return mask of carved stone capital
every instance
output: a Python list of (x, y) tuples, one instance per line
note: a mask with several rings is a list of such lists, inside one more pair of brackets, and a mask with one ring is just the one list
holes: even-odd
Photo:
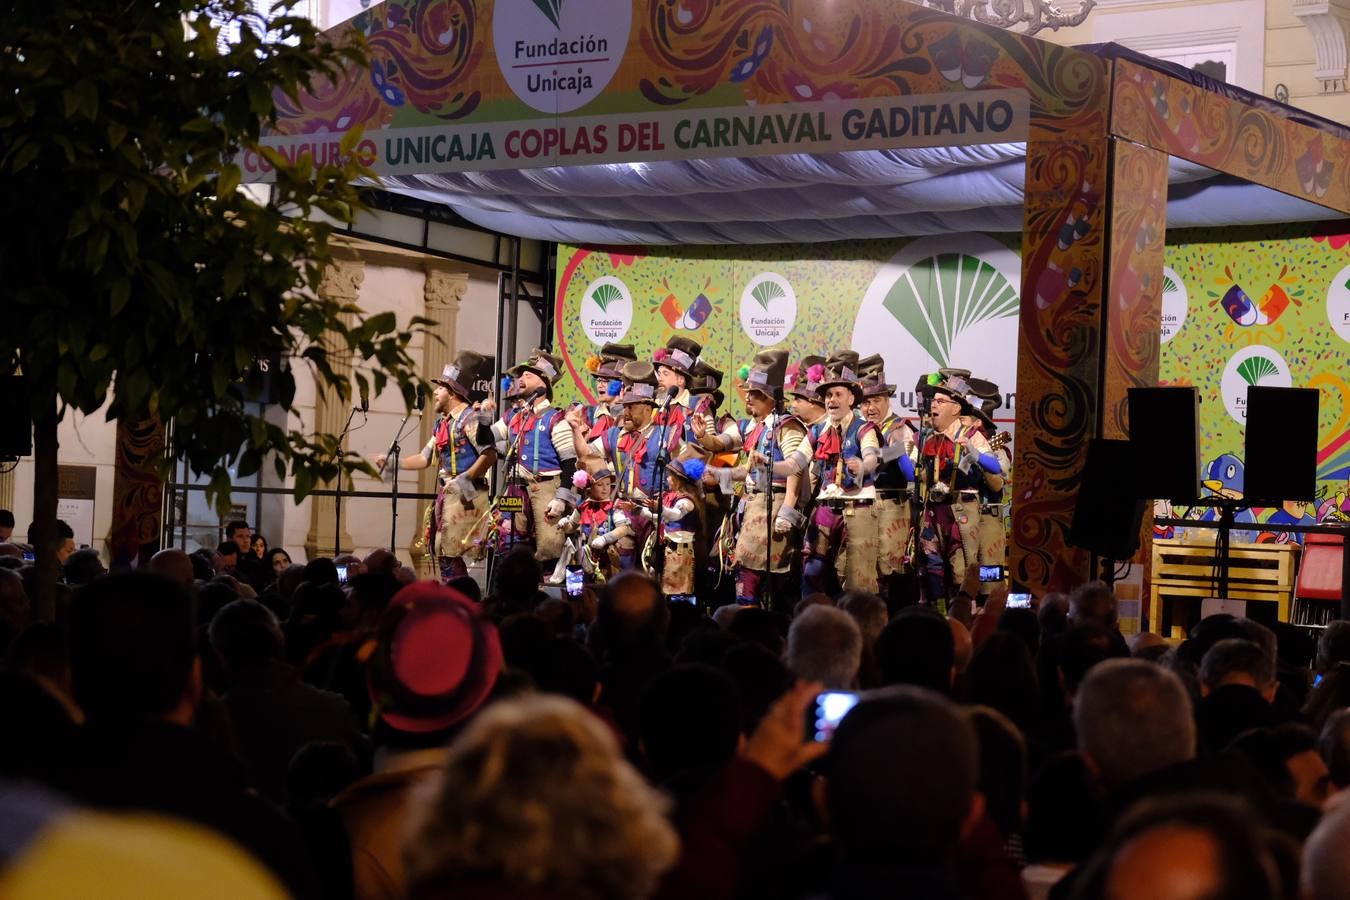
[(452, 273), (429, 267), (426, 271), (424, 290), (424, 300), (428, 307), (436, 306), (449, 308), (452, 312), (456, 312), (467, 292), (469, 282), (467, 273)]
[(319, 286), (319, 294), (324, 298), (341, 302), (355, 302), (359, 299), (360, 289), (364, 279), (364, 262), (360, 260), (335, 259), (325, 270)]

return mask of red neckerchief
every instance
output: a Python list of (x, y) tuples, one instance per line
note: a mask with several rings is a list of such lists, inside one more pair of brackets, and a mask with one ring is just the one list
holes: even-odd
[(446, 416), (441, 418), (437, 425), (435, 433), (436, 447), (438, 452), (444, 452), (450, 441), (450, 417)]
[(512, 420), (511, 429), (513, 436), (518, 438), (520, 435), (529, 431), (538, 423), (539, 419), (534, 410), (520, 410)]
[(580, 507), (580, 524), (583, 529), (592, 529), (606, 522), (613, 507), (613, 501), (603, 501), (592, 499), (586, 499)]
[(933, 457), (940, 465), (945, 461), (954, 459), (955, 444), (951, 437), (940, 433), (928, 436), (923, 448), (922, 455), (926, 457)]
[(679, 430), (683, 428), (686, 418), (686, 409), (682, 406), (672, 404), (664, 410), (658, 412), (653, 421), (658, 426), (666, 424), (668, 430)]
[(822, 431), (816, 446), (814, 458), (818, 460), (827, 460), (840, 454), (842, 449), (841, 428), (831, 421)]
[[(644, 434), (639, 430), (631, 430), (623, 432), (619, 437), (618, 448), (619, 452), (629, 457), (631, 466), (638, 467), (645, 457), (648, 445), (648, 440), (650, 436), (650, 427), (648, 433)], [(633, 447), (636, 441), (637, 446)]]

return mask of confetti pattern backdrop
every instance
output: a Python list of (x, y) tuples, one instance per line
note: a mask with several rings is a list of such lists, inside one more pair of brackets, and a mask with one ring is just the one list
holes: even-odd
[[(1226, 453), (1242, 459), (1245, 436), (1240, 402), (1248, 384), (1318, 388), (1320, 392), (1318, 471), (1320, 501), (1305, 514), (1322, 521), (1350, 516), (1347, 484), (1350, 479), (1350, 319), (1350, 234), (1344, 234), (1345, 223), (1337, 223), (1330, 233), (1307, 226), (1286, 228), (1275, 238), (1268, 227), (1181, 232), (1186, 241), (1167, 246), (1163, 304), (1164, 318), (1184, 310), (1184, 319), (1162, 348), (1159, 380), (1166, 385), (1194, 385), (1199, 389), (1202, 467)], [(1258, 510), (1255, 518), (1264, 522), (1278, 510)]]
[[(584, 362), (602, 343), (588, 336), (588, 321), (623, 322), (621, 343), (632, 343), (645, 358), (672, 335), (683, 334), (703, 343), (705, 358), (730, 375), (761, 348), (742, 325), (743, 296), (768, 277), (774, 286), (763, 309), (792, 324), (784, 339), (771, 345), (789, 348), (792, 358), (847, 347), (885, 353), (890, 381), (910, 389), (899, 370), (945, 362), (992, 375), (1016, 369), (1016, 313), (983, 319), (970, 309), (1004, 309), (995, 300), (1001, 281), (988, 289), (970, 273), (957, 301), (950, 296), (951, 278), (921, 278), (934, 244), (954, 256), (999, 262), (1002, 254), (1016, 255), (1015, 235), (954, 235), (937, 239), (905, 239), (777, 246), (596, 249), (560, 246), (555, 344), (570, 372), (559, 398), (592, 400)], [(1202, 465), (1228, 453), (1241, 459), (1244, 435), (1236, 400), (1250, 382), (1320, 389), (1319, 486), (1323, 498), (1307, 514), (1321, 520), (1350, 515), (1350, 246), (1343, 222), (1332, 228), (1294, 227), (1180, 231), (1167, 234), (1159, 382), (1200, 388)], [(959, 322), (953, 339), (944, 342), (945, 331), (920, 339), (912, 318), (896, 302), (919, 300), (931, 320)], [(617, 282), (625, 288), (599, 311), (594, 306), (597, 288)], [(904, 326), (888, 332), (873, 306), (878, 297)], [(1017, 390), (1009, 378), (1000, 382), (1006, 395)], [(784, 311), (789, 295), (796, 308), (790, 318)], [(1263, 522), (1277, 510), (1260, 510), (1256, 517)], [(906, 275), (917, 290), (907, 294)], [(1016, 271), (1006, 279), (1017, 289)], [(1011, 403), (997, 417), (1008, 419)]]

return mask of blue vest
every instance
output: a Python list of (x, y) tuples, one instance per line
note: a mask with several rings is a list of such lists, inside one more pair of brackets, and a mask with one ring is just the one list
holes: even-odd
[[(518, 463), (532, 474), (561, 470), (561, 460), (552, 439), (552, 430), (563, 411), (548, 406), (537, 416), (533, 411), (519, 410), (514, 412), (508, 422), (513, 444), (518, 443)], [(529, 432), (521, 436), (518, 430), (527, 425), (531, 426)]]
[[(452, 476), (457, 476), (471, 467), (478, 458), (480, 454), (468, 435), (469, 421), (475, 419), (475, 414), (471, 408), (466, 407), (460, 414), (458, 421), (449, 416), (442, 416), (441, 421), (448, 421), (449, 439), (446, 445), (440, 452), (440, 468)], [(438, 421), (436, 430), (438, 431), (442, 422)], [(474, 420), (474, 429), (478, 427)]]
[[(758, 451), (764, 453), (770, 441), (772, 428), (766, 425), (762, 426), (757, 425), (753, 419), (739, 419), (738, 426), (745, 451), (748, 455), (750, 451)], [(782, 462), (785, 458), (776, 432), (773, 436), (771, 458), (774, 463)], [(781, 487), (786, 485), (787, 476), (775, 475), (773, 479), (773, 485)], [(786, 417), (780, 419), (776, 426), (779, 432)]]
[[(901, 471), (898, 462), (882, 463), (878, 466), (875, 477), (875, 485), (879, 490), (892, 491), (904, 491), (907, 486), (907, 479)], [(884, 420), (878, 428), (880, 440), (883, 450), (887, 445), (891, 436), (903, 427), (904, 422), (900, 417), (892, 415)]]
[[(841, 438), (840, 456), (846, 462), (851, 459), (862, 459), (861, 439), (864, 428), (876, 428), (855, 413), (853, 418)], [(842, 470), (842, 481), (839, 487), (848, 490), (874, 485), (874, 476), (863, 472), (860, 478), (854, 476), (845, 465)], [(836, 475), (836, 466), (833, 460), (821, 460), (821, 482), (822, 486), (834, 483)], [(822, 437), (829, 426), (827, 423), (819, 432)]]
[[(657, 463), (660, 455), (660, 425), (653, 425), (644, 442), (645, 448), (637, 465), (636, 484), (637, 489), (650, 496), (656, 488)], [(639, 445), (635, 441), (632, 453), (624, 453), (620, 448), (620, 441), (623, 434), (622, 426), (615, 425), (608, 430), (604, 438), (603, 446), (608, 450), (615, 467), (621, 488), (626, 488), (629, 484), (629, 475), (633, 467), (633, 458)]]

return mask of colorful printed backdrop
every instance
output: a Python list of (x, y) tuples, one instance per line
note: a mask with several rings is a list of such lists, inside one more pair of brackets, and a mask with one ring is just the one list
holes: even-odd
[[(1005, 403), (995, 416), (1010, 431), (1015, 413), (1018, 260), (1014, 235), (969, 234), (928, 238), (726, 248), (559, 248), (556, 342), (571, 376), (560, 398), (593, 400), (584, 363), (606, 340), (630, 343), (646, 356), (676, 333), (702, 342), (706, 359), (730, 375), (764, 346), (787, 347), (794, 358), (851, 346), (864, 355), (879, 351), (886, 359), (888, 380), (900, 387), (894, 406), (903, 413), (913, 406), (913, 387), (921, 375), (943, 365), (965, 367), (1003, 387)], [(1350, 351), (1350, 235), (1317, 233), (1303, 225), (1275, 235), (1263, 228), (1170, 232), (1164, 284), (1160, 380), (1165, 384), (1194, 384), (1200, 389), (1202, 465), (1208, 479), (1231, 491), (1241, 490), (1244, 419), (1241, 403), (1247, 383), (1320, 389), (1319, 501), (1305, 510), (1294, 504), (1255, 512), (1271, 539), (1280, 539), (1279, 523), (1350, 516), (1350, 390), (1346, 375)]]

